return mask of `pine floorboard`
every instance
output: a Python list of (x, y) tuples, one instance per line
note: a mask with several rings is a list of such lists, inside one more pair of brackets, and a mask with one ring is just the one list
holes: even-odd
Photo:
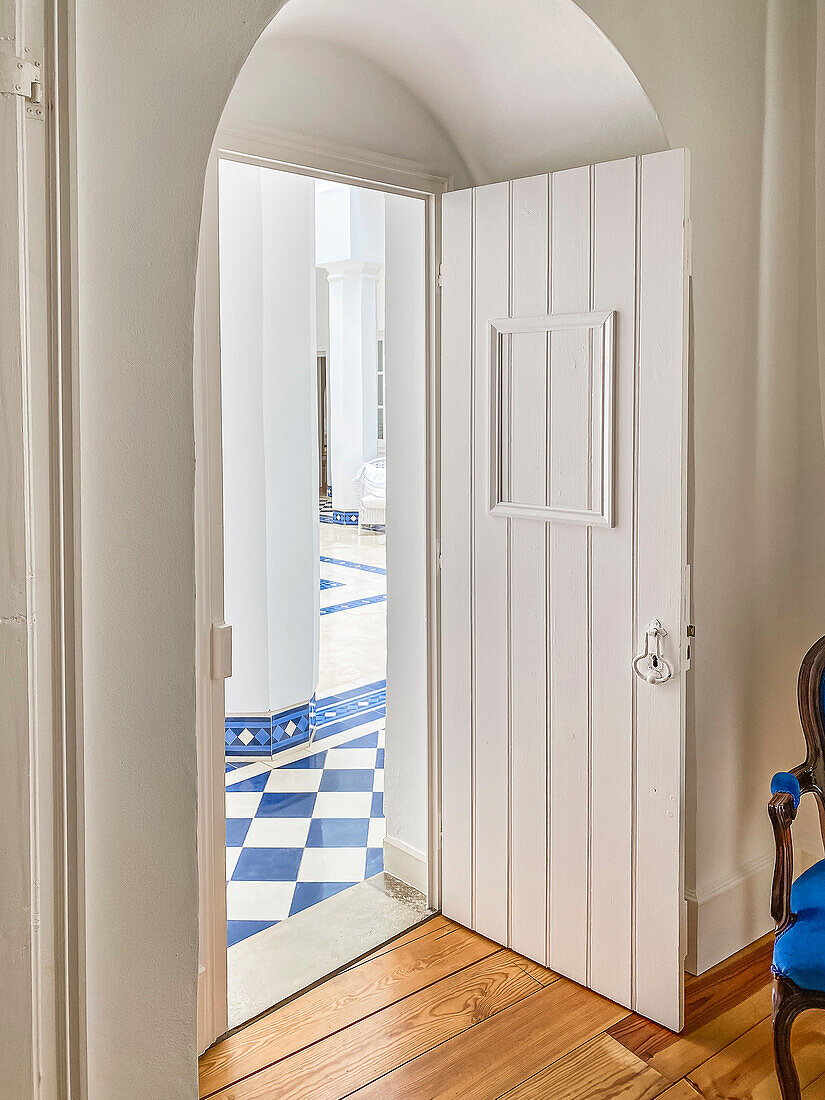
[[(461, 1097), (470, 1100), (698, 1100), (779, 1100), (772, 1055), (770, 1020), (770, 936), (762, 939), (700, 977), (686, 979), (684, 1031), (677, 1035), (438, 915), (377, 950), (342, 973), (244, 1027), (205, 1052), (199, 1064), (200, 1097), (221, 1100), (431, 1100)], [(795, 1025), (794, 1045), (805, 1100), (825, 1100), (825, 1014), (809, 1013)]]

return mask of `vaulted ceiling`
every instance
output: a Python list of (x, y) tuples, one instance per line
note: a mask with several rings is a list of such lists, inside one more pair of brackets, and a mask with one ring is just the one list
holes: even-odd
[(477, 183), (667, 148), (667, 141), (653, 106), (627, 63), (589, 17), (571, 0), (289, 0), (264, 32), (264, 36), (300, 37), (337, 44), (383, 67), (416, 96), (447, 132)]

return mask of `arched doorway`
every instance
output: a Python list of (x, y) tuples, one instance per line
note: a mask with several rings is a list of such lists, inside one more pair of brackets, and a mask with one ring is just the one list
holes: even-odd
[[(513, 11), (501, 12), (494, 3), (473, 11), (472, 31), (457, 36), (462, 14), (424, 1), (411, 4), (402, 45), (397, 20), (384, 6), (364, 0), (343, 10), (322, 0), (291, 0), (264, 31), (241, 70), (220, 126), (266, 153), (267, 144), (290, 150), (295, 163), (320, 163), (333, 170), (365, 154), (381, 165), (377, 177), (415, 170), (446, 180), (442, 190), (658, 149), (666, 143), (652, 107), (624, 61), (576, 5), (563, 1), (521, 13), (524, 20), (539, 21), (546, 33), (536, 27), (535, 49), (524, 51), (523, 23)], [(438, 768), (429, 769), (430, 821), (440, 820)], [(438, 540), (438, 517), (433, 520), (433, 556)], [(579, 58), (580, 70), (574, 73), (565, 60)], [(437, 247), (437, 216), (435, 211), (431, 239)], [(501, 61), (518, 54), (518, 66)]]
[[(106, 408), (105, 424), (84, 427), (84, 524), (96, 533), (83, 550), (89, 577), (84, 593), (87, 816), (90, 822), (117, 820), (117, 830), (88, 830), (86, 895), (91, 937), (129, 973), (141, 973), (146, 997), (156, 1006), (150, 1030), (186, 1035), (193, 1050), (197, 936), (194, 834), (196, 799), (193, 783), (180, 787), (179, 774), (194, 775), (194, 586), (191, 364), (194, 281), (204, 166), (223, 106), (243, 60), (274, 13), (272, 3), (259, 2), (235, 18), (220, 5), (207, 0), (196, 10), (168, 10), (158, 31), (146, 37), (143, 14), (128, 30), (129, 48), (106, 50), (93, 44), (123, 39), (122, 10), (100, 11), (84, 31), (96, 54), (96, 72), (129, 85), (140, 110), (91, 111), (82, 136), (85, 164), (118, 163), (118, 186), (104, 173), (83, 172), (83, 208), (96, 211), (94, 240), (84, 240), (83, 292), (97, 307), (84, 322), (82, 340), (86, 400)], [(572, 4), (525, 5), (509, 15), (518, 29), (519, 67), (528, 53), (535, 63), (525, 73), (547, 68), (549, 49), (574, 99), (576, 86), (599, 86), (592, 58), (610, 58), (607, 82), (628, 92), (591, 105), (601, 119), (588, 133), (591, 147), (571, 155), (536, 118), (552, 114), (554, 101), (542, 79), (534, 82), (530, 147), (544, 162), (528, 164), (523, 142), (517, 149), (499, 133), (488, 135), (488, 149), (498, 144), (505, 163), (487, 162), (491, 178), (664, 147), (665, 140), (634, 77), (593, 24)], [(123, 1017), (122, 986), (116, 975), (100, 970), (88, 986), (88, 1027), (101, 1048), (118, 1014), (139, 1047), (150, 1015), (141, 1008)], [(170, 859), (153, 871), (152, 890), (124, 882), (125, 856), (139, 835), (147, 850), (170, 850)], [(468, 46), (479, 22), (478, 5), (457, 8), (450, 60), (461, 75), (473, 68)], [(633, 133), (615, 131), (615, 102), (626, 102), (635, 121)], [(158, 1093), (189, 1071), (177, 1064), (159, 1064)], [(553, 34), (559, 14), (579, 28), (578, 46)], [(117, 1088), (109, 1070), (96, 1065), (93, 1082), (103, 1094)], [(161, 932), (149, 949), (137, 930), (158, 927), (157, 898), (162, 898)], [(125, 585), (121, 574), (113, 598), (111, 561), (130, 562)], [(170, 98), (168, 76), (175, 71), (188, 94)], [(526, 114), (526, 101), (510, 98), (514, 115)], [(488, 69), (478, 68), (472, 88), (490, 79)], [(125, 243), (137, 210), (141, 232)], [(124, 730), (117, 752), (106, 730)], [(180, 247), (169, 247), (170, 225), (180, 232)], [(170, 768), (168, 729), (178, 731)], [(106, 930), (95, 925), (95, 913), (111, 915)], [(151, 525), (135, 527), (135, 514), (152, 517)], [(421, 15), (418, 6), (399, 25), (406, 26)], [(109, 780), (115, 770), (122, 780), (115, 794)], [(146, 638), (147, 619), (161, 632)], [(571, 76), (572, 58), (586, 67)], [(137, 439), (135, 415), (143, 409)]]

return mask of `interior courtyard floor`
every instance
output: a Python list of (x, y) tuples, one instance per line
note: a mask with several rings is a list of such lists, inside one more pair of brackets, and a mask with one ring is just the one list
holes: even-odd
[[(383, 867), (384, 810), (383, 806), (384, 724), (386, 689), (386, 575), (384, 534), (321, 523), (320, 661), (321, 674), (316, 692), (317, 727), (312, 745), (300, 744), (270, 755), (226, 756), (226, 802), (227, 939), (230, 975), (244, 972), (239, 945), (341, 892), (381, 874)], [(377, 943), (412, 923), (386, 925)], [(362, 939), (355, 939), (349, 959), (365, 948)], [(280, 985), (262, 1007), (279, 1001)]]
[[(361, 1100), (498, 1100), (647, 1100), (654, 1097), (670, 1100), (779, 1100), (771, 1043), (770, 959), (773, 937), (769, 935), (703, 975), (686, 979), (684, 1031), (677, 1035), (438, 915), (299, 997), (245, 1026), (212, 1047), (199, 1059), (200, 1096), (230, 1100), (336, 1100), (353, 1095)], [(793, 1041), (805, 1100), (825, 1100), (825, 1014), (812, 1012), (797, 1021)]]
[[(318, 698), (386, 678), (386, 534), (322, 522), (320, 529), (321, 580), (334, 583), (334, 587), (323, 588), (321, 595)], [(348, 604), (340, 611), (331, 610)]]

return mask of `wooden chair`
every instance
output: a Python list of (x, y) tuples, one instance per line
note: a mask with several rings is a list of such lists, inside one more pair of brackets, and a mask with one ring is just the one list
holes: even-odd
[(825, 640), (824, 636), (813, 645), (802, 662), (798, 680), (798, 699), (801, 722), (807, 747), (806, 761), (789, 772), (780, 772), (773, 777), (768, 810), (776, 841), (776, 860), (773, 880), (771, 909), (776, 925), (772, 970), (774, 975), (773, 996), (773, 1035), (776, 1070), (783, 1100), (801, 1100), (800, 1086), (790, 1047), (792, 1024), (799, 1014), (809, 1008), (825, 1009), (825, 859), (813, 865), (794, 882), (791, 830), (802, 794), (811, 793), (816, 796), (823, 838), (825, 843)]

